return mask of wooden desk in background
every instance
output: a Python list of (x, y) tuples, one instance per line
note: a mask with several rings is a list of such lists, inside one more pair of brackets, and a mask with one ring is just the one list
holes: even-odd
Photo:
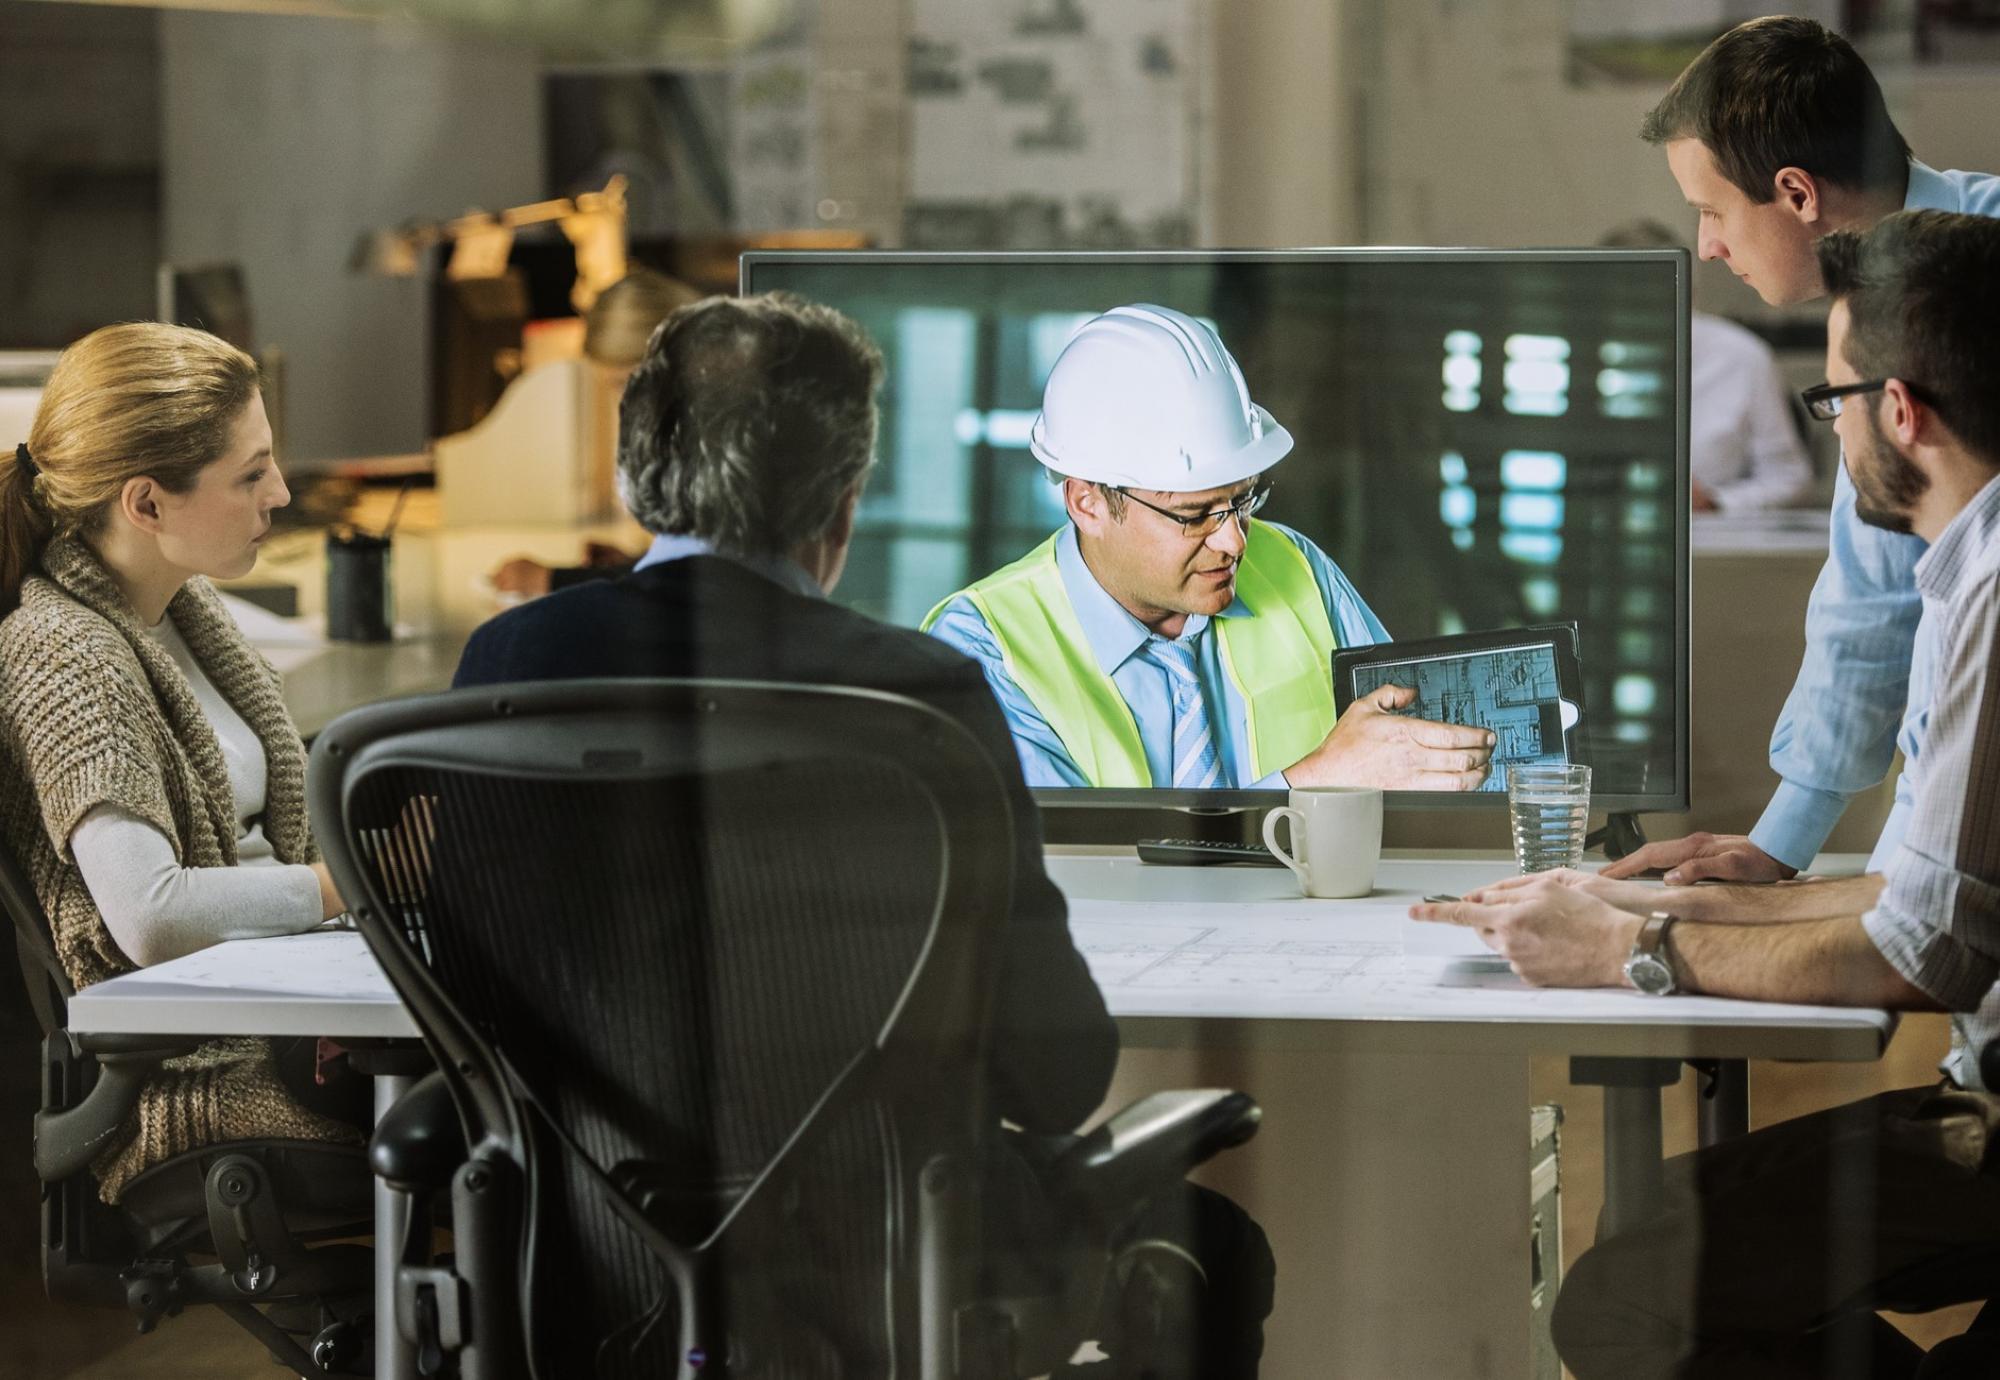
[[(527, 556), (555, 566), (579, 563), (587, 540), (639, 548), (631, 522), (588, 525), (445, 528), (436, 522), (436, 492), (423, 489), (412, 493), (392, 541), (391, 578), (395, 602), (396, 638), (381, 644), (334, 643), (323, 639), (326, 561), (324, 532), (310, 529), (284, 533), (271, 541), (246, 584), (289, 584), (297, 590), (298, 618), (287, 628), (259, 619), (250, 636), (281, 671), (289, 706), (301, 732), (309, 738), (342, 712), (387, 698), (447, 689), (461, 652), (473, 629), (503, 608), (484, 579), (509, 557)], [(380, 528), (391, 493), (375, 491), (353, 518), (359, 527)], [(256, 628), (268, 628), (274, 635), (261, 637)]]

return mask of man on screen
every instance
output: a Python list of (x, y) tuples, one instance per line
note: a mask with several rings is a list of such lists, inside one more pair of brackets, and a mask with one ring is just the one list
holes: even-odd
[(1069, 523), (1032, 552), (946, 599), (926, 619), (925, 628), (980, 663), (1004, 711), (1030, 786), (1188, 789), (1360, 785), (1398, 789), (1471, 790), (1485, 781), (1494, 739), (1487, 729), (1418, 720), (1396, 713), (1415, 700), (1415, 690), (1390, 684), (1357, 701), (1336, 722), (1330, 660), (1335, 648), (1390, 640), (1381, 623), (1335, 563), (1305, 536), (1274, 523), (1251, 521), (1270, 493), (1269, 471), (1293, 448), (1290, 434), (1250, 398), (1239, 368), (1209, 325), (1167, 307), (1136, 305), (1112, 309), (1079, 327), (1052, 368), (1031, 437), (1031, 453), (1061, 482)]

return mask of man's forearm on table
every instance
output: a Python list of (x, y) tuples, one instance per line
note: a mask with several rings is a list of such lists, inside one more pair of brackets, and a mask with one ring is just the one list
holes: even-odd
[(1878, 951), (1855, 914), (1840, 917), (1769, 925), (1715, 924), (1688, 920), (1671, 927), (1668, 943), (1682, 990), (1721, 997), (1806, 1004), (1872, 1007), (1894, 1010), (1942, 1010), (1941, 1005), (1901, 976)]
[(1883, 876), (1871, 873), (1859, 876), (1765, 884), (1703, 884), (1665, 888), (1658, 908), (1686, 919), (1704, 923), (1743, 926), (1818, 920), (1862, 914), (1874, 905), (1883, 887)]

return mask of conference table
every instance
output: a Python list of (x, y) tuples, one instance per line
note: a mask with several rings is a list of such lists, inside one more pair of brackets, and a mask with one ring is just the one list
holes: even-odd
[[(1124, 1049), (1107, 1110), (1161, 1086), (1241, 1086), (1265, 1107), (1259, 1137), (1213, 1162), (1202, 1179), (1234, 1197), (1266, 1228), (1278, 1261), (1277, 1306), (1267, 1326), (1266, 1375), (1526, 1378), (1530, 1373), (1529, 1058), (1561, 1054), (1606, 1096), (1607, 1210), (1641, 1214), (1659, 1183), (1659, 1090), (1685, 1059), (1875, 1060), (1888, 1044), (1894, 1019), (1881, 1011), (1531, 988), (1479, 951), (1469, 932), (1407, 921), (1406, 906), (1427, 893), (1460, 893), (1511, 869), (1501, 854), (1385, 855), (1371, 896), (1348, 901), (1303, 900), (1289, 871), (1258, 867), (1166, 868), (1140, 864), (1129, 849), (1051, 849), (1048, 870), (1070, 901), (1072, 931), (1120, 1025)], [(323, 930), (291, 937), (230, 942), (86, 989), (68, 1005), (75, 1032), (412, 1038), (418, 1032), (357, 933)], [(385, 1303), (393, 1294), (393, 1253), (378, 1251), (378, 1375), (414, 1374)], [(395, 1195), (378, 1192), (377, 1239), (399, 1239)], [(377, 1078), (378, 1116), (409, 1080)], [(1818, 871), (1854, 870), (1858, 858), (1821, 858)]]

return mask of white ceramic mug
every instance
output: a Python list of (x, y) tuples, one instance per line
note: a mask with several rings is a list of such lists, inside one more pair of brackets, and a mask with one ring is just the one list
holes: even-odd
[[(1358, 897), (1371, 893), (1381, 849), (1383, 798), (1381, 789), (1364, 787), (1322, 787), (1291, 790), (1288, 805), (1271, 810), (1263, 821), (1263, 840), (1267, 848), (1296, 874), (1305, 896), (1326, 899)], [(1289, 853), (1278, 843), (1278, 824), (1289, 819), (1293, 852)]]

